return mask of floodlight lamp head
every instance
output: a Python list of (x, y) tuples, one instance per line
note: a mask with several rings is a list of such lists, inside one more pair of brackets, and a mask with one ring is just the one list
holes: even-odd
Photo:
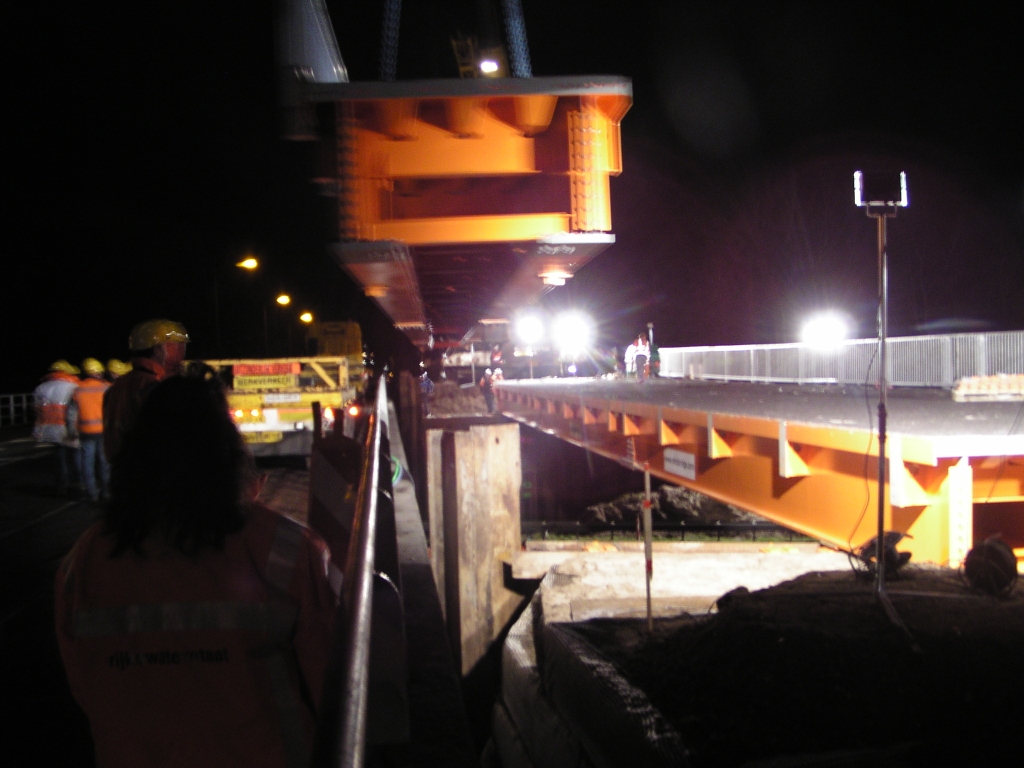
[(854, 183), (855, 203), (857, 207), (865, 207), (869, 209), (876, 208), (886, 208), (893, 209), (910, 205), (905, 171), (897, 174), (882, 172), (869, 172), (855, 171), (854, 176)]

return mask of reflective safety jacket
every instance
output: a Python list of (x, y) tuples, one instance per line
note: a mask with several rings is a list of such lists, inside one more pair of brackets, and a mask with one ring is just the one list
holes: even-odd
[(103, 401), (104, 395), (110, 384), (102, 379), (87, 377), (79, 385), (74, 394), (74, 401), (77, 406), (77, 428), (79, 433), (96, 435), (103, 433)]
[(88, 529), (65, 559), (56, 576), (56, 627), (60, 649), (72, 692), (90, 719), (98, 766), (307, 766), (316, 710), (319, 703), (337, 598), (329, 583), (329, 553), (323, 541), (307, 527), (258, 504), (252, 504), (243, 530), (227, 537), (224, 550), (192, 558), (148, 540), (141, 554), (131, 551), (111, 560), (113, 538), (102, 534), (100, 522)]
[(152, 386), (166, 378), (167, 373), (160, 364), (148, 358), (132, 358), (132, 370), (112, 383), (104, 394), (102, 406), (104, 445), (104, 451), (108, 459), (113, 461), (119, 449), (124, 437), (135, 423), (145, 395)]
[(78, 378), (70, 374), (56, 371), (46, 375), (40, 385), (35, 388), (34, 395), (36, 414), (33, 435), (36, 440), (53, 443), (69, 443), (74, 439), (68, 429), (68, 410), (79, 382)]

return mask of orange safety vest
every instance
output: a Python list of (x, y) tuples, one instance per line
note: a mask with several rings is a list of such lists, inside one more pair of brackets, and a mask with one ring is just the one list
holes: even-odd
[(104, 394), (110, 384), (100, 379), (89, 377), (80, 383), (74, 395), (74, 399), (78, 407), (78, 429), (81, 434), (94, 435), (103, 433), (103, 400)]
[(55, 426), (61, 426), (65, 425), (66, 419), (67, 405), (56, 403), (45, 403), (38, 407), (36, 423), (40, 425)]
[(56, 578), (56, 627), (61, 654), (73, 694), (89, 718), (98, 766), (306, 766), (324, 677), (337, 598), (329, 582), (329, 553), (323, 541), (307, 527), (258, 504), (252, 504), (243, 530), (227, 537), (223, 552), (207, 551), (193, 559), (148, 539), (141, 554), (129, 551), (112, 560), (113, 541), (98, 522), (84, 533), (59, 568)]

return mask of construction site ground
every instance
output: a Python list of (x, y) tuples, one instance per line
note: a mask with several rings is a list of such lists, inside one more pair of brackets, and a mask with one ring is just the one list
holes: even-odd
[[(700, 766), (892, 765), (989, 765), (1010, 757), (1024, 718), (1024, 587), (1018, 584), (1008, 596), (998, 597), (972, 592), (953, 569), (919, 565), (906, 566), (885, 588), (900, 623), (894, 623), (878, 601), (872, 580), (853, 572), (845, 555), (804, 544), (664, 544), (655, 554), (652, 594), (654, 630), (647, 630), (643, 552), (523, 552), (515, 567), (523, 575), (541, 570), (546, 562), (554, 570), (541, 586), (542, 625), (557, 624), (611, 664), (666, 723), (683, 755), (667, 762)], [(580, 734), (581, 744), (600, 742), (600, 734)], [(636, 698), (625, 697), (622, 718), (636, 706)]]

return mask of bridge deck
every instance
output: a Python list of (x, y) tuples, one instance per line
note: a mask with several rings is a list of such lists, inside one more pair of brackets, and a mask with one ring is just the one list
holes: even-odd
[[(776, 420), (828, 427), (869, 430), (877, 428), (877, 387), (845, 385), (806, 385), (708, 381), (675, 379), (652, 379), (642, 384), (633, 380), (571, 379), (501, 381), (498, 385), (558, 397), (577, 396)], [(948, 391), (935, 388), (893, 388), (888, 397), (888, 430), (893, 433), (925, 437), (1004, 436), (1024, 436), (1023, 404), (1018, 402), (954, 402)]]
[[(754, 511), (772, 520), (845, 549), (856, 548), (874, 536), (873, 514), (866, 514), (878, 504), (877, 437), (877, 391), (872, 387), (849, 385), (806, 385), (659, 379), (646, 382), (588, 379), (546, 379), (503, 381), (495, 388), (501, 411), (512, 418), (639, 469), (646, 465), (654, 475)], [(887, 528), (911, 535), (904, 546), (919, 560), (955, 565), (963, 558), (975, 538), (999, 533), (1015, 547), (1024, 547), (1024, 404), (1013, 402), (954, 402), (948, 390), (899, 388), (890, 393), (885, 498)]]

